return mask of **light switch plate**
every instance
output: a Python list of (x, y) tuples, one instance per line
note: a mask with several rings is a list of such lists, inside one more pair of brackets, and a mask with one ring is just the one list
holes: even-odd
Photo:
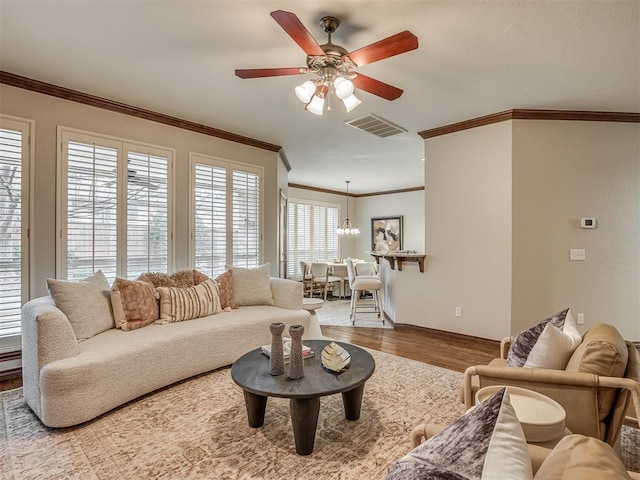
[(573, 261), (582, 261), (586, 260), (586, 253), (585, 249), (570, 249), (570, 260)]

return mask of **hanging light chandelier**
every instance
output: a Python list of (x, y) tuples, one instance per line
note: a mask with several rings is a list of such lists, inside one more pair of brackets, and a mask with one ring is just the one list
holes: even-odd
[(321, 46), (326, 55), (308, 55), (307, 60), (307, 69), (300, 69), (301, 73), (310, 73), (318, 76), (313, 80), (308, 80), (295, 88), (295, 93), (298, 99), (306, 104), (306, 110), (316, 115), (322, 115), (326, 102), (327, 110), (331, 110), (331, 95), (333, 94), (343, 102), (348, 113), (362, 102), (354, 94), (355, 87), (352, 81), (356, 76), (357, 65), (348, 57), (348, 52), (342, 47), (331, 43), (331, 35), (339, 25), (339, 20), (334, 17), (326, 16), (321, 19), (321, 24), (328, 35), (328, 42)]
[(346, 179), (346, 189), (347, 207), (346, 216), (345, 220), (341, 226), (336, 229), (336, 233), (339, 235), (356, 235), (360, 233), (360, 231), (357, 225), (352, 224), (349, 218), (349, 185), (350, 181)]

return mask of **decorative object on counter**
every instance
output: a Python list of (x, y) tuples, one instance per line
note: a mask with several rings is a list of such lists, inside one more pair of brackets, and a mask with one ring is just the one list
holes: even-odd
[(394, 216), (392, 217), (375, 217), (371, 219), (372, 249), (373, 253), (385, 253), (394, 252), (402, 250), (402, 240), (403, 220), (403, 216)]
[(350, 355), (344, 348), (334, 342), (330, 342), (322, 351), (321, 356), (322, 365), (327, 369), (334, 372), (339, 373), (345, 370), (349, 365), (351, 360)]
[(285, 327), (284, 323), (272, 323), (270, 326), (270, 330), (272, 335), (272, 339), (270, 356), (269, 373), (275, 376), (280, 375), (284, 373), (284, 364), (283, 341), (282, 334)]
[(304, 360), (302, 348), (302, 336), (304, 332), (304, 326), (300, 325), (293, 325), (289, 327), (289, 334), (291, 338), (291, 347), (289, 372), (288, 377), (292, 379), (299, 379), (304, 377), (304, 367), (303, 360)]

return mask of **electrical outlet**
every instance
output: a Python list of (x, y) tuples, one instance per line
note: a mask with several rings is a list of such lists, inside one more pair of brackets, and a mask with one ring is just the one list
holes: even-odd
[(455, 307), (455, 315), (456, 317), (460, 317), (462, 316), (461, 307)]
[(578, 325), (584, 325), (584, 314), (582, 313), (578, 313), (577, 315), (577, 319), (576, 321)]

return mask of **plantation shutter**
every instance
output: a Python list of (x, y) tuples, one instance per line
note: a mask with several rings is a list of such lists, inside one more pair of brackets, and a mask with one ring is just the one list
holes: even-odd
[(232, 265), (249, 268), (259, 266), (260, 262), (260, 213), (259, 208), (260, 186), (260, 176), (254, 173), (233, 170), (233, 191), (232, 222), (233, 234)]
[(142, 273), (150, 271), (161, 272), (168, 272), (168, 244), (169, 226), (168, 185), (169, 159), (166, 157), (133, 151), (127, 151), (127, 277), (133, 279)]
[(224, 272), (226, 264), (227, 238), (227, 222), (226, 207), (227, 203), (226, 182), (227, 175), (226, 168), (196, 163), (195, 168), (194, 208), (195, 226), (195, 236), (194, 240), (195, 252), (194, 267), (212, 277)]
[(79, 280), (101, 269), (107, 278), (114, 279), (117, 272), (117, 176), (119, 151), (117, 147), (69, 140), (65, 142), (66, 152), (66, 213), (65, 217), (66, 247), (66, 271), (63, 277), (72, 280)]
[(2, 116), (0, 124), (0, 337), (8, 337), (20, 334), (21, 305), (28, 300), (28, 240), (27, 236), (28, 226), (28, 159), (30, 127), (29, 122), (15, 121)]
[(289, 278), (302, 279), (302, 270), (300, 264), (301, 261), (309, 262), (312, 260), (311, 253), (311, 205), (307, 203), (300, 203), (299, 201), (290, 199), (288, 208), (289, 212), (288, 221), (288, 249), (290, 261), (288, 265), (288, 274)]
[(301, 278), (302, 273), (300, 265), (300, 261), (308, 262), (322, 260), (331, 261), (339, 256), (339, 244), (337, 235), (335, 231), (338, 226), (339, 208), (333, 205), (298, 199), (289, 199), (289, 214), (288, 218), (289, 226), (288, 246), (289, 258), (294, 260), (289, 265), (288, 272), (291, 278)]

